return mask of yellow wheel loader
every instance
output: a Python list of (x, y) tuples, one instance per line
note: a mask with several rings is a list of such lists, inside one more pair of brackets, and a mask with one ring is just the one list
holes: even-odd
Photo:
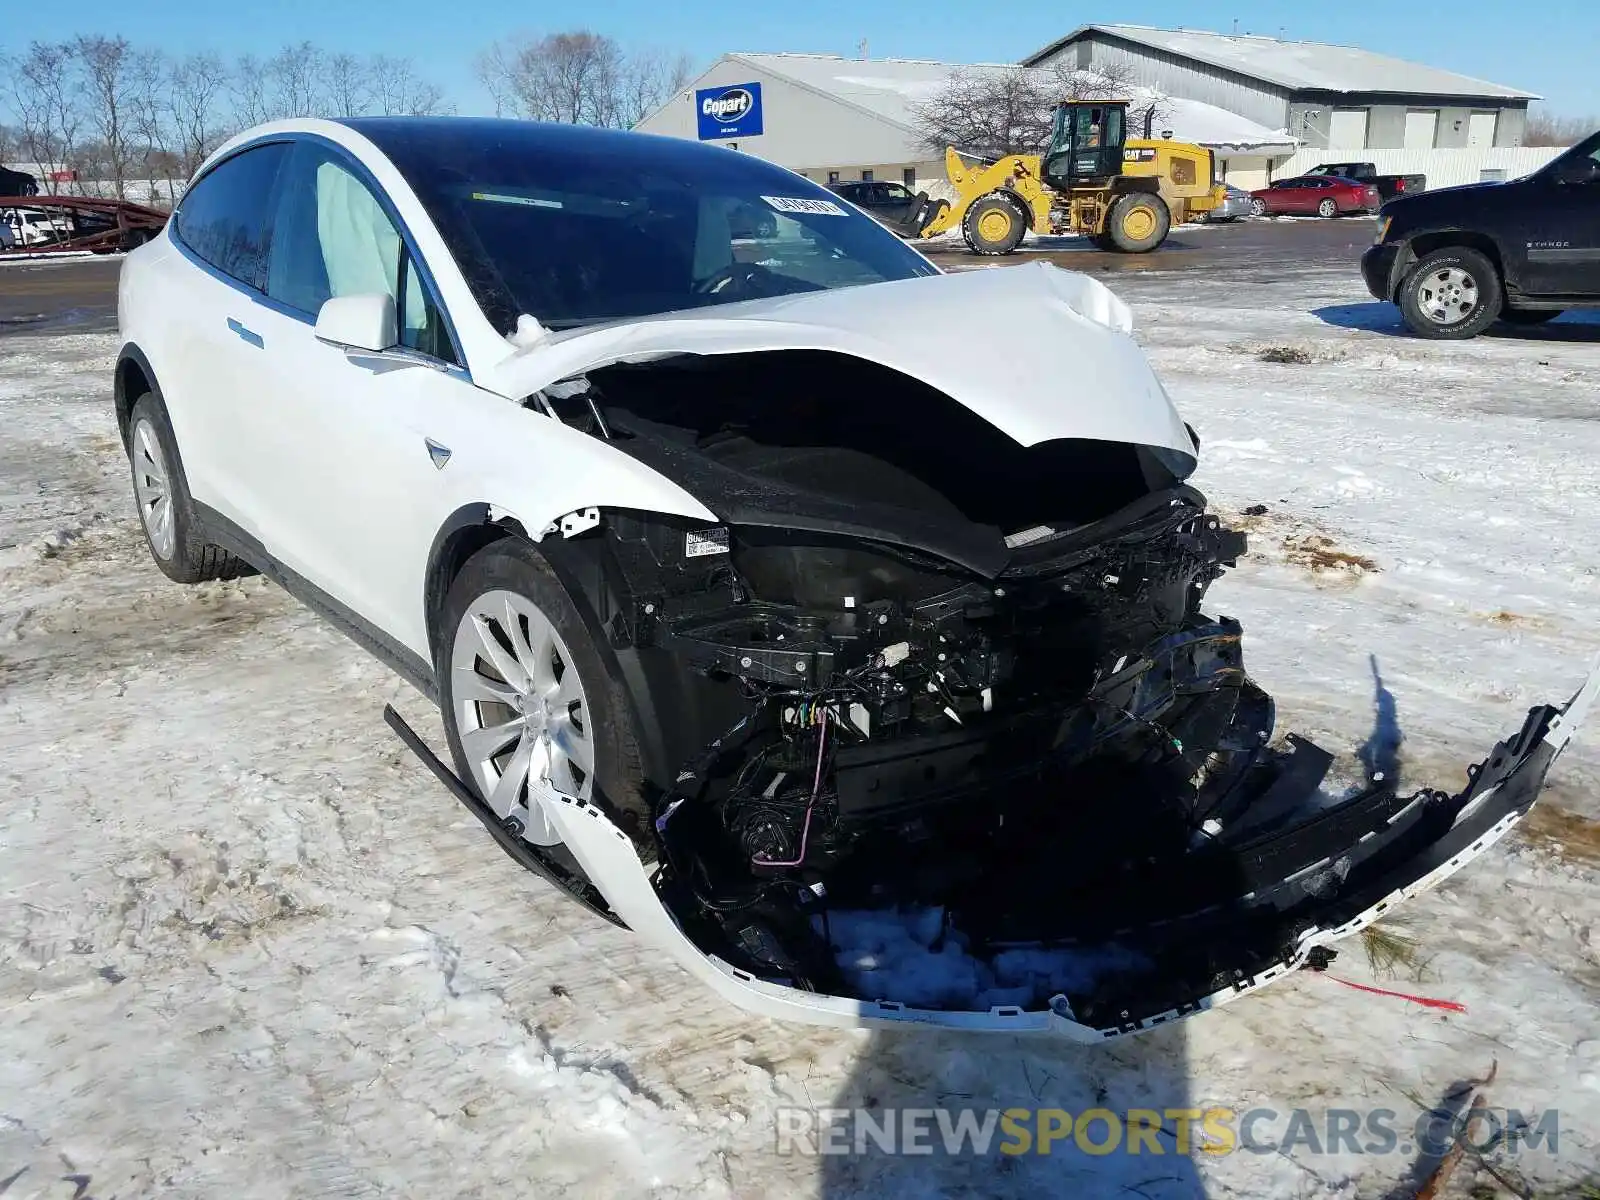
[(1216, 179), (1211, 151), (1196, 145), (1162, 140), (1126, 139), (1127, 101), (1064, 101), (1055, 110), (1050, 146), (1043, 155), (1011, 155), (992, 163), (969, 167), (954, 147), (946, 150), (946, 175), (957, 196), (954, 203), (923, 196), (900, 232), (908, 236), (928, 238), (959, 226), (969, 249), (980, 255), (1006, 255), (1015, 249), (1026, 232), (1087, 234), (1103, 249), (1140, 254), (1154, 249), (1164, 241), (1172, 224), (1220, 206), (1226, 194)]

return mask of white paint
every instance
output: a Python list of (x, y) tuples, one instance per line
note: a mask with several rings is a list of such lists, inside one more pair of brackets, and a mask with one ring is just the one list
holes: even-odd
[(1469, 116), (1467, 143), (1469, 147), (1480, 148), (1493, 146), (1495, 138), (1498, 115), (1495, 111), (1474, 111)]
[(1439, 116), (1438, 109), (1430, 110), (1409, 110), (1406, 114), (1403, 143), (1406, 150), (1430, 150), (1434, 147)]
[[(1507, 178), (1517, 178), (1539, 169), (1565, 150), (1560, 147), (1462, 147), (1425, 150), (1387, 149), (1365, 149), (1359, 156), (1361, 160), (1374, 162), (1380, 174), (1424, 174), (1430, 189), (1479, 182), (1483, 170), (1502, 170)], [(1274, 170), (1275, 178), (1288, 178), (1303, 173), (1320, 163), (1337, 160), (1328, 149), (1305, 149), (1282, 162)]]
[(1357, 150), (1365, 148), (1367, 138), (1368, 110), (1364, 108), (1334, 109), (1330, 115), (1328, 145), (1329, 150)]

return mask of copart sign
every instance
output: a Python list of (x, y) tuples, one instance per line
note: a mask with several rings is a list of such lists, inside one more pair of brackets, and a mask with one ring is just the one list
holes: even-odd
[(731, 139), (763, 134), (761, 83), (751, 82), (697, 90), (695, 96), (699, 140)]

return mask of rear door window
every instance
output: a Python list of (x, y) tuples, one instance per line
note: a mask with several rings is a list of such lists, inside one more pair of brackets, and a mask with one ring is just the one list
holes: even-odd
[(261, 286), (272, 231), (267, 219), (277, 175), (288, 149), (287, 143), (274, 143), (243, 151), (210, 170), (185, 193), (176, 215), (176, 229), (182, 243), (200, 258), (227, 275), (257, 289)]

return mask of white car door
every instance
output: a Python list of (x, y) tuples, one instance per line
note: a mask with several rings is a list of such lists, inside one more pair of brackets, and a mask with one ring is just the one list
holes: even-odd
[(192, 497), (258, 536), (259, 502), (250, 489), (254, 448), (240, 436), (241, 422), (260, 407), (259, 391), (267, 357), (259, 323), (268, 236), (270, 198), (289, 145), (277, 142), (247, 148), (216, 165), (189, 188), (172, 222), (171, 239), (177, 250), (153, 267), (163, 284), (124, 298), (142, 311), (126, 314), (132, 324), (159, 341), (154, 359)]
[[(269, 554), (365, 623), (427, 660), (426, 632), (421, 625), (423, 577), (433, 538), (444, 520), (457, 507), (482, 498), (469, 477), (443, 469), (466, 440), (529, 434), (527, 413), (470, 383), (434, 289), (367, 174), (342, 151), (316, 139), (297, 142), (287, 165), (274, 220), (265, 309), (257, 319), (267, 349), (261, 404), (247, 417), (246, 436), (252, 450), (251, 489), (261, 500), (260, 538)], [(315, 317), (327, 298), (375, 293), (395, 299), (400, 344), (385, 354), (354, 352), (317, 339)]]

